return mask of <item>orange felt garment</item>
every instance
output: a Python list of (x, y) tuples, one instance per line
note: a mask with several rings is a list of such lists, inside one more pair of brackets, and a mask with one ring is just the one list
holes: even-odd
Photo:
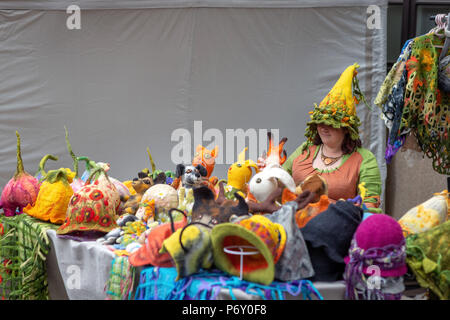
[[(160, 267), (173, 267), (174, 263), (169, 253), (161, 253), (159, 252), (162, 247), (163, 242), (172, 235), (171, 223), (165, 223), (156, 227), (149, 234), (144, 245), (129, 256), (129, 260), (132, 265), (136, 267), (140, 266), (149, 265)], [(176, 230), (187, 225), (187, 220), (184, 216), (183, 219), (174, 223), (174, 229)]]

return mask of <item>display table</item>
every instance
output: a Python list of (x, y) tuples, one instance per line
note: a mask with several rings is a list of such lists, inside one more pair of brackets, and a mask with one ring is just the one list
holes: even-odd
[[(51, 247), (47, 256), (46, 264), (47, 268), (49, 293), (50, 299), (57, 300), (65, 299), (78, 300), (103, 300), (107, 298), (105, 286), (109, 278), (111, 267), (115, 254), (105, 246), (92, 241), (88, 242), (80, 242), (67, 239), (61, 239), (57, 237), (55, 230), (48, 230), (47, 233), (51, 243)], [(345, 285), (343, 281), (329, 283), (327, 282), (317, 282), (313, 284), (320, 293), (324, 300), (340, 300), (344, 299), (345, 289)], [(233, 293), (236, 298), (240, 300), (248, 300), (259, 299), (259, 296), (248, 294), (240, 290), (233, 289)], [(230, 300), (231, 296), (228, 290), (221, 290), (216, 298), (222, 300)], [(301, 296), (294, 296), (286, 293), (285, 300), (301, 299)], [(137, 285), (141, 269), (137, 267), (136, 271), (135, 288)]]

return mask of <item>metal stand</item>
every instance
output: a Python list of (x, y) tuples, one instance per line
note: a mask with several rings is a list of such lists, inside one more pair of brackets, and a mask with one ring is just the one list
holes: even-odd
[[(259, 252), (256, 248), (252, 246), (237, 245), (234, 245), (230, 246), (224, 247), (223, 251), (226, 253), (234, 255), (239, 255), (240, 257), (240, 280), (244, 279), (243, 278), (243, 257), (249, 255), (254, 255), (259, 253)], [(246, 249), (250, 250), (254, 249), (254, 251), (244, 251), (244, 249)], [(240, 250), (238, 251), (234, 250), (236, 249)]]

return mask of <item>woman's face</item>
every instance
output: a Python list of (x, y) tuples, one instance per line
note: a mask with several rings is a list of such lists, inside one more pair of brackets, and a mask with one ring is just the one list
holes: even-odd
[(337, 128), (337, 129), (327, 125), (323, 124), (318, 124), (317, 126), (317, 130), (323, 144), (324, 144), (328, 147), (336, 148), (342, 146), (343, 141), (345, 137), (345, 130), (341, 128)]

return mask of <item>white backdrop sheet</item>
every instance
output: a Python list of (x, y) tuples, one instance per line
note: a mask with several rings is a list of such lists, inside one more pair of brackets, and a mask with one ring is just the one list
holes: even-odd
[[(253, 130), (265, 137), (263, 129), (278, 129), (280, 137), (289, 137), (285, 147), (289, 155), (304, 141), (304, 130), (314, 103), (321, 101), (347, 66), (356, 62), (360, 65), (359, 74), (360, 85), (369, 102), (373, 100), (385, 76), (386, 54), (386, 19), (387, 1), (331, 1), (314, 3), (310, 1), (220, 1), (214, 6), (212, 1), (171, 1), (160, 7), (157, 1), (142, 1), (141, 6), (148, 9), (136, 9), (136, 1), (118, 1), (114, 2), (92, 1), (89, 10), (83, 10), (87, 1), (81, 1), (81, 30), (68, 30), (66, 21), (70, 15), (63, 10), (65, 1), (0, 1), (0, 189), (13, 176), (16, 166), (16, 129), (21, 133), (24, 168), (33, 175), (37, 170), (39, 161), (45, 154), (56, 154), (60, 160), (47, 163), (46, 169), (73, 166), (65, 145), (64, 126), (68, 127), (70, 140), (75, 154), (111, 164), (110, 175), (121, 180), (133, 179), (139, 170), (150, 166), (146, 151), (148, 146), (158, 169), (174, 171), (176, 165), (172, 153), (178, 142), (170, 139), (177, 128), (190, 132), (191, 155), (199, 142), (206, 146), (219, 144), (222, 163), (217, 165), (214, 174), (224, 179), (231, 160), (235, 161), (241, 149), (237, 145), (232, 151), (225, 130)], [(386, 171), (384, 158), (385, 129), (377, 107), (372, 112), (361, 104), (357, 111), (363, 123), (361, 130), (363, 145), (371, 150), (378, 160), (384, 182)], [(368, 4), (377, 5), (380, 10), (381, 28), (367, 28)], [(248, 154), (253, 160), (266, 149), (265, 141), (257, 137), (261, 146)], [(222, 141), (208, 140), (209, 128), (224, 135)], [(202, 124), (201, 133), (194, 133), (194, 120)], [(232, 152), (233, 160), (224, 156)]]

